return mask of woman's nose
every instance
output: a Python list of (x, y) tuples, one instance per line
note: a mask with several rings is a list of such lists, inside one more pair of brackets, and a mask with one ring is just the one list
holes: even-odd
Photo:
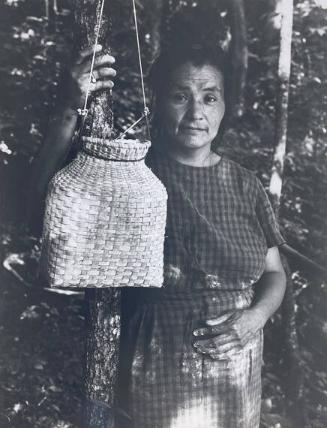
[(191, 100), (189, 103), (188, 107), (187, 116), (190, 119), (195, 120), (199, 120), (203, 119), (203, 108), (202, 103), (198, 100)]

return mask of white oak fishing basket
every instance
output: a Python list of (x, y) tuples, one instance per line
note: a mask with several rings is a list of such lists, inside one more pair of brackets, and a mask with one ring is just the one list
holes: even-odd
[(120, 287), (124, 286), (145, 287), (160, 287), (163, 282), (163, 252), (166, 217), (167, 194), (163, 185), (145, 164), (144, 159), (151, 143), (124, 139), (111, 141), (83, 136), (82, 149), (71, 163), (56, 174), (49, 184), (47, 197), (42, 240), (41, 273), (52, 287)]

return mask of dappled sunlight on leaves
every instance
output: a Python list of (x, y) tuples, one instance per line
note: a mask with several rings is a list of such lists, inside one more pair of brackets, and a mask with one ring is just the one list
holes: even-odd
[[(5, 398), (0, 414), (0, 426), (14, 426), (28, 428), (78, 428), (82, 402), (82, 372), (84, 337), (84, 312), (81, 296), (66, 296), (48, 292), (37, 278), (38, 260), (40, 248), (38, 239), (19, 229), (21, 218), (24, 214), (24, 187), (27, 183), (30, 160), (37, 154), (48, 128), (49, 114), (56, 103), (57, 89), (61, 74), (72, 60), (72, 0), (58, 2), (60, 9), (50, 23), (45, 17), (44, 1), (5, 0), (0, 7), (1, 64), (0, 77), (3, 88), (0, 103), (0, 144), (2, 220), (0, 230), (2, 263), (7, 263), (1, 273), (0, 310), (3, 315), (0, 327), (1, 340), (0, 367), (2, 374), (0, 396)], [(289, 127), (280, 219), (283, 232), (291, 245), (325, 265), (326, 240), (322, 232), (327, 225), (326, 202), (327, 112), (326, 108), (327, 76), (325, 53), (327, 29), (326, 0), (295, 1), (291, 90), (289, 112)], [(276, 33), (266, 27), (269, 16), (261, 0), (246, 1), (250, 55), (245, 115), (232, 124), (218, 148), (257, 174), (267, 187), (269, 181), (273, 152), (277, 56), (278, 50)], [(310, 417), (315, 428), (324, 428), (327, 412), (327, 377), (325, 373), (327, 321), (325, 311), (326, 287), (308, 279), (299, 266), (293, 273), (297, 309), (296, 313), (305, 373), (305, 395)], [(118, 73), (114, 93), (115, 124), (118, 131), (124, 130), (142, 114), (143, 109), (130, 5), (117, 1), (119, 19), (114, 23), (113, 36)], [(286, 428), (283, 360), (281, 314), (277, 313), (266, 330), (266, 350), (263, 383), (263, 428)], [(144, 8), (140, 11), (142, 51), (145, 71), (149, 69), (152, 45), (149, 30), (153, 14), (150, 0), (143, 0)], [(226, 47), (230, 40), (230, 33), (226, 24)], [(228, 20), (225, 8), (220, 13), (221, 19)]]

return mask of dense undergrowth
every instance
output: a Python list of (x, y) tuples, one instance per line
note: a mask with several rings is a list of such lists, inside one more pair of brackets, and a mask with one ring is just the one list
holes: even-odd
[[(0, 152), (1, 260), (11, 259), (0, 272), (0, 339), (1, 343), (0, 364), (0, 427), (79, 428), (82, 403), (82, 387), (84, 320), (82, 296), (64, 296), (45, 291), (36, 279), (36, 241), (23, 229), (26, 186), (32, 159), (37, 154), (46, 133), (50, 113), (56, 102), (56, 88), (62, 72), (72, 59), (72, 1), (66, 0), (58, 3), (60, 13), (45, 20), (45, 2), (38, 0), (3, 0), (0, 6), (0, 79), (1, 83), (0, 116)], [(322, 1), (295, 1), (292, 72), (289, 117), (288, 149), (280, 217), (283, 232), (290, 244), (319, 263), (324, 264), (326, 249), (326, 203), (327, 173), (326, 169), (327, 115), (327, 65), (325, 60), (327, 40), (327, 11)], [(264, 183), (268, 183), (273, 150), (276, 75), (278, 43), (277, 31), (268, 24), (273, 18), (259, 0), (251, 0), (246, 3), (250, 57), (248, 84), (246, 96), (247, 106), (244, 116), (233, 123), (226, 134), (220, 149), (259, 175)], [(324, 309), (326, 302), (326, 290), (321, 279), (294, 262), (292, 266), (296, 298), (297, 323), (305, 381), (304, 393), (308, 414), (313, 427), (322, 428), (327, 424), (327, 381), (325, 357), (327, 349), (327, 324)], [(121, 129), (141, 115), (142, 107), (129, 1), (114, 2), (113, 46), (119, 72), (114, 95), (117, 130)], [(263, 381), (264, 390), (262, 423), (264, 427), (287, 427), (284, 383), (288, 370), (284, 363), (283, 328), (281, 317), (278, 313), (266, 330), (266, 349)], [(151, 0), (146, 0), (140, 9), (141, 33), (145, 65), (149, 64), (152, 42), (147, 30), (152, 18)], [(218, 11), (224, 32), (229, 33), (223, 0)], [(8, 269), (11, 265), (20, 274), (15, 276)]]

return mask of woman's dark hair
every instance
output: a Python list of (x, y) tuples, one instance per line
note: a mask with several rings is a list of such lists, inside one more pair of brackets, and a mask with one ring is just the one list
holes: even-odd
[(227, 55), (222, 49), (217, 46), (214, 47), (201, 44), (193, 44), (188, 46), (183, 45), (177, 46), (164, 50), (153, 63), (148, 74), (149, 84), (152, 91), (152, 100), (154, 115), (152, 121), (154, 132), (154, 137), (160, 126), (160, 118), (157, 113), (160, 111), (159, 104), (160, 106), (161, 97), (166, 91), (172, 77), (173, 72), (179, 67), (188, 62), (196, 66), (210, 65), (216, 68), (223, 75), (224, 87), (225, 109), (225, 114), (219, 129), (218, 138), (220, 140), (228, 120), (231, 104), (230, 80), (231, 72), (230, 62)]

